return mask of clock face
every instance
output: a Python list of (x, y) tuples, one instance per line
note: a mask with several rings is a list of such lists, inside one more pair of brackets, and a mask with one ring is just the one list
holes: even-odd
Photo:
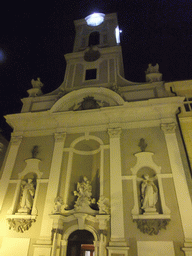
[(87, 23), (87, 25), (92, 26), (97, 26), (101, 24), (104, 20), (105, 14), (99, 13), (94, 13), (90, 15), (85, 18), (85, 19)]
[(96, 61), (96, 60), (100, 58), (100, 53), (95, 46), (95, 50), (94, 47), (90, 47), (89, 50), (86, 51), (84, 55), (84, 60), (88, 62)]

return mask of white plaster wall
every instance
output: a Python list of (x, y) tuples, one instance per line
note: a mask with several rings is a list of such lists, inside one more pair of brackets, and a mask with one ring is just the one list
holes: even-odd
[(167, 242), (163, 241), (153, 242), (139, 241), (137, 242), (138, 250), (138, 256), (175, 256), (174, 248), (173, 243), (174, 242)]
[(39, 167), (41, 172), (43, 172), (43, 174), (42, 178), (48, 178), (49, 176), (50, 167), (51, 163), (53, 150), (54, 140), (53, 136), (40, 136), (38, 137), (24, 137), (20, 146), (13, 171), (11, 178), (14, 179), (18, 179), (18, 173), (22, 172), (26, 166), (25, 159), (28, 159), (32, 157), (32, 153), (31, 152), (34, 146), (37, 145), (39, 153), (37, 154), (37, 158), (41, 160)]
[[(137, 224), (133, 222), (131, 211), (134, 205), (133, 188), (133, 184), (132, 180), (123, 180), (123, 192), (124, 214), (125, 232), (127, 241), (130, 245), (129, 256), (135, 256), (137, 249), (137, 245), (136, 241), (174, 241), (174, 248), (177, 254), (175, 255), (185, 255), (180, 249), (183, 245), (184, 241), (184, 237), (183, 232), (174, 185), (172, 177), (167, 179), (163, 178), (162, 181), (166, 205), (171, 211), (171, 220), (166, 229), (167, 230), (161, 229), (158, 235), (151, 236), (144, 234), (137, 228)], [(127, 130), (123, 130), (121, 138), (122, 160), (122, 171), (123, 175), (128, 176), (132, 174), (130, 169), (136, 164), (136, 158), (133, 154), (141, 151), (138, 145), (140, 139), (143, 137), (148, 145), (145, 151), (154, 152), (153, 160), (157, 165), (162, 167), (161, 172), (166, 174), (171, 172), (167, 150), (163, 133), (159, 127), (153, 127), (151, 128), (133, 129)]]
[(10, 255), (17, 256), (28, 256), (28, 251), (30, 240), (29, 238), (11, 238), (5, 237), (4, 236), (2, 245), (0, 249), (0, 256), (12, 256)]

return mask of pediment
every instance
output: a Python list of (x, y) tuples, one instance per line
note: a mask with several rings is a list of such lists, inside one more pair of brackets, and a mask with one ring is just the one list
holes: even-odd
[(124, 101), (122, 97), (120, 95), (113, 91), (109, 89), (100, 87), (98, 88), (94, 87), (91, 88), (85, 88), (77, 90), (75, 90), (65, 95), (56, 102), (53, 106), (50, 111), (53, 112), (57, 112), (74, 111), (92, 109), (107, 107), (124, 105)]

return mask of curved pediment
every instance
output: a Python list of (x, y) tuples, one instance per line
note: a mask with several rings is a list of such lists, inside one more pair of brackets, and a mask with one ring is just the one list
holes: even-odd
[(53, 112), (76, 111), (81, 110), (91, 109), (94, 109), (104, 107), (116, 106), (123, 105), (124, 101), (120, 95), (113, 91), (109, 89), (105, 88), (99, 88), (94, 87), (90, 88), (85, 88), (77, 90), (75, 90), (65, 95), (56, 102), (53, 106), (50, 111)]

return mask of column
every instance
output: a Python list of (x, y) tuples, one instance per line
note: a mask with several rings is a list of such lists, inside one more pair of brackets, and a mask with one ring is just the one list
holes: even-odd
[(190, 196), (186, 178), (184, 169), (181, 156), (177, 139), (175, 131), (176, 125), (175, 123), (168, 123), (166, 124), (161, 124), (161, 129), (162, 129), (164, 133), (168, 151), (173, 177), (178, 204), (182, 223), (184, 233), (185, 241), (185, 245), (184, 252), (185, 250), (185, 255), (189, 255), (192, 256), (192, 223), (191, 219), (192, 213), (192, 204)]
[(6, 194), (9, 183), (15, 162), (20, 145), (22, 140), (22, 136), (12, 136), (10, 143), (9, 153), (8, 154), (3, 172), (2, 177), (0, 181), (1, 194), (0, 199), (0, 212), (2, 208), (2, 207)]
[(126, 246), (124, 231), (124, 224), (123, 207), (122, 186), (122, 178), (121, 163), (121, 159), (120, 140), (121, 128), (116, 128), (112, 129), (108, 129), (108, 131), (110, 138), (110, 186), (111, 208), (111, 237), (110, 246)]
[(61, 167), (63, 152), (64, 144), (66, 136), (66, 133), (55, 133), (55, 143), (53, 152), (52, 161), (50, 172), (49, 179), (45, 204), (42, 223), (41, 230), (40, 234), (41, 238), (50, 239), (52, 227), (52, 221), (49, 216), (53, 210), (54, 200), (57, 196), (60, 178)]

